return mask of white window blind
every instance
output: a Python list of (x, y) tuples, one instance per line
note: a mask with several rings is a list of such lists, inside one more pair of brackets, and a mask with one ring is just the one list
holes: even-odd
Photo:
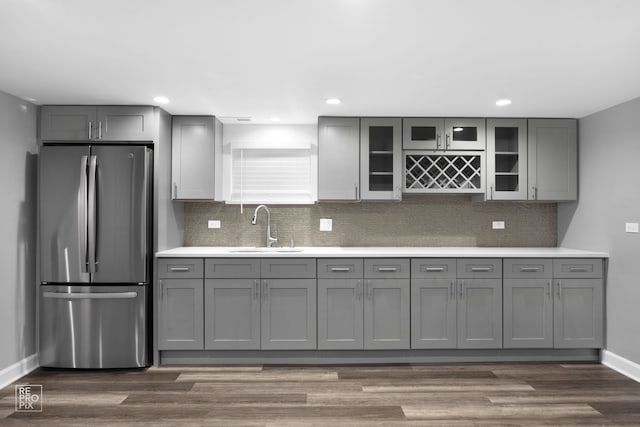
[(230, 202), (250, 204), (257, 203), (286, 204), (306, 204), (313, 203), (312, 184), (311, 174), (312, 170), (310, 148), (294, 148), (285, 146), (281, 148), (265, 148), (245, 146), (232, 149), (231, 198)]

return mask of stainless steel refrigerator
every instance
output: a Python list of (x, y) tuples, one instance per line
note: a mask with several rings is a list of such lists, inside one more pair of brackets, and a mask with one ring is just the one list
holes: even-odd
[(130, 145), (46, 145), (41, 147), (39, 177), (40, 313), (40, 366), (89, 369), (143, 367), (149, 364), (149, 336), (150, 264), (152, 153), (150, 147)]

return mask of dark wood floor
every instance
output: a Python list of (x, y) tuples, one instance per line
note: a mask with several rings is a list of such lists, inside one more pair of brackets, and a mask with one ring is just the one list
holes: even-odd
[(14, 384), (0, 390), (0, 425), (48, 425), (82, 426), (95, 425), (178, 426), (259, 426), (316, 425), (321, 426), (488, 425), (640, 425), (640, 384), (598, 364), (462, 364), (458, 365), (429, 365), (286, 367), (279, 366), (231, 367), (151, 368), (147, 370), (81, 371), (39, 369), (15, 384), (43, 384), (43, 412), (14, 412)]

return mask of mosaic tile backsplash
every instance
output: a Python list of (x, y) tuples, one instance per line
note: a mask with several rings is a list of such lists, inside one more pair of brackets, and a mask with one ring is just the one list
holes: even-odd
[[(273, 236), (278, 238), (277, 246), (290, 246), (292, 241), (295, 246), (447, 246), (512, 247), (522, 246), (535, 247), (555, 247), (557, 240), (557, 207), (556, 203), (473, 202), (470, 196), (422, 196), (418, 197), (406, 197), (402, 202), (388, 203), (365, 202), (355, 203), (320, 203), (313, 205), (270, 205)], [(265, 246), (266, 216), (264, 210), (259, 213), (257, 226), (250, 225), (256, 205), (245, 205), (242, 214), (239, 205), (191, 202), (185, 204), (184, 246)], [(331, 218), (333, 222), (333, 232), (319, 231), (320, 218)], [(207, 220), (221, 220), (221, 229), (207, 229)], [(492, 230), (492, 221), (505, 221), (505, 230)]]

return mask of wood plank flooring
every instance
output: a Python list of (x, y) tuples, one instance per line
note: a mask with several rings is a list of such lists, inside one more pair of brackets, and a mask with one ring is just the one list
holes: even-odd
[(528, 364), (515, 364), (309, 366), (165, 367), (141, 370), (84, 371), (40, 369), (19, 380), (15, 384), (41, 384), (43, 388), (43, 409), (41, 413), (14, 411), (14, 385), (0, 390), (0, 425), (57, 426), (100, 426), (104, 425), (169, 426), (420, 426), (428, 425), (469, 426), (565, 425), (570, 426), (601, 425), (640, 425), (640, 384), (598, 364)]

